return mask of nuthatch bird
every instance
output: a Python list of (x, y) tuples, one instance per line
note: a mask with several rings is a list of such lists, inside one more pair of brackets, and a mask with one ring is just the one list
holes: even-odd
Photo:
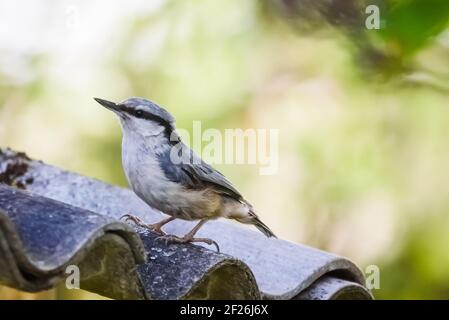
[[(122, 163), (129, 184), (138, 197), (152, 207), (170, 216), (157, 223), (147, 224), (134, 215), (123, 216), (137, 224), (163, 236), (169, 242), (183, 243), (202, 242), (218, 247), (216, 242), (207, 238), (194, 238), (195, 234), (208, 220), (222, 217), (236, 220), (245, 224), (252, 224), (268, 237), (276, 237), (273, 233), (258, 217), (254, 211), (252, 206), (221, 173), (205, 162), (186, 145), (182, 142), (175, 129), (175, 119), (171, 114), (154, 102), (141, 98), (130, 98), (120, 103), (116, 103), (101, 99), (95, 98), (98, 103), (112, 111), (119, 117), (123, 133), (122, 148)], [(192, 230), (182, 237), (168, 236), (161, 230), (162, 226), (175, 219), (194, 220), (201, 220)]]

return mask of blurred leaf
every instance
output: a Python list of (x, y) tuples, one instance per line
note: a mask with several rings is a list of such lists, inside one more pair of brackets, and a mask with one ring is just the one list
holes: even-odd
[(449, 1), (445, 0), (405, 0), (401, 1), (389, 1), (385, 13), (381, 12), (382, 18), (387, 23), (380, 31), (382, 37), (395, 49), (400, 51), (398, 52), (406, 57), (411, 55), (428, 44), (432, 39), (443, 31), (448, 26), (449, 20)]

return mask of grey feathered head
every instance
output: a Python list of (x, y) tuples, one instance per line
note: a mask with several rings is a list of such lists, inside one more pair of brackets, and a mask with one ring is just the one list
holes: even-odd
[(164, 129), (170, 132), (174, 130), (175, 126), (175, 118), (166, 110), (150, 100), (138, 97), (134, 97), (124, 100), (123, 102), (117, 103), (97, 98), (94, 98), (97, 102), (118, 115), (124, 128), (145, 134), (145, 133), (152, 134), (156, 132), (157, 128)]

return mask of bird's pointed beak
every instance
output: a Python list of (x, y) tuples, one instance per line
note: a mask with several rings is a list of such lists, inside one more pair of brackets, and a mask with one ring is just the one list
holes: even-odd
[(108, 109), (115, 112), (119, 112), (120, 110), (120, 109), (119, 105), (113, 102), (98, 98), (94, 98), (95, 102), (96, 101), (103, 106)]

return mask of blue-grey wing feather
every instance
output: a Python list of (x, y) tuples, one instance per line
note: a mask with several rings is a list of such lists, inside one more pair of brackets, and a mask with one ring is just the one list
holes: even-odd
[(162, 169), (166, 177), (170, 180), (191, 189), (198, 189), (211, 188), (218, 193), (231, 197), (239, 201), (244, 201), (242, 196), (238, 191), (225, 176), (204, 161), (189, 148), (181, 142), (182, 145), (181, 152), (187, 152), (191, 161), (178, 163), (173, 163), (170, 157), (170, 149), (168, 149), (159, 156), (159, 161)]

